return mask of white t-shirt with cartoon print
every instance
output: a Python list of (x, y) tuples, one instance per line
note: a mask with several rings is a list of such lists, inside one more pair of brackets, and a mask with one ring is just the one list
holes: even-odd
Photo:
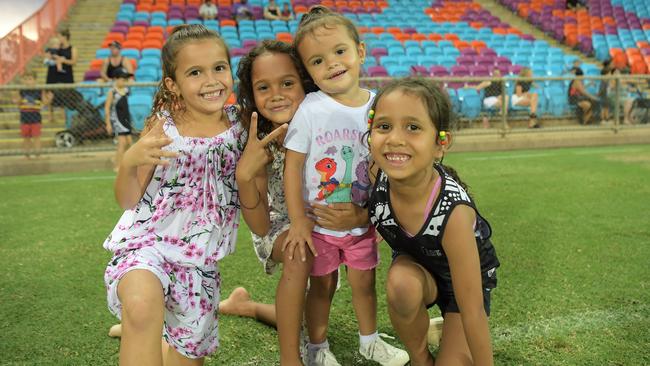
[[(362, 138), (367, 129), (367, 113), (375, 95), (371, 90), (369, 100), (365, 105), (358, 107), (351, 107), (341, 104), (323, 92), (319, 91), (307, 95), (296, 112), (288, 129), (284, 145), (288, 149), (305, 154), (303, 197), (305, 201), (325, 204), (343, 202), (352, 202), (359, 205), (364, 205), (368, 197), (370, 182), (367, 175), (368, 161), (368, 149)], [(364, 234), (367, 230), (367, 226), (346, 231), (334, 231), (315, 226), (315, 232), (338, 237), (342, 237), (348, 234), (356, 236)]]

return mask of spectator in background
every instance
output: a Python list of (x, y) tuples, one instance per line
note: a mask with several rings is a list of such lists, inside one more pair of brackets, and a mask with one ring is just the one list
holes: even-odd
[(216, 19), (216, 18), (218, 14), (218, 10), (217, 5), (213, 4), (211, 0), (205, 0), (205, 2), (201, 5), (199, 9), (199, 13), (200, 15), (203, 20), (207, 20)]
[(591, 123), (594, 112), (598, 106), (599, 98), (596, 96), (588, 92), (583, 82), (584, 71), (580, 68), (574, 68), (573, 71), (576, 77), (569, 85), (568, 96), (568, 100), (569, 104), (577, 106), (577, 110), (579, 123), (585, 125)]
[[(609, 93), (610, 87), (613, 83), (614, 89), (615, 87), (616, 81), (601, 80), (599, 85), (598, 92), (598, 96), (600, 100), (601, 108), (601, 119), (604, 121), (608, 121), (610, 117), (609, 116), (610, 109), (613, 107), (613, 103), (610, 103), (615, 95), (615, 90), (614, 95), (610, 96)], [(609, 76), (614, 74), (614, 68), (612, 67), (611, 60), (605, 60), (603, 63), (603, 67), (600, 73), (601, 76)]]
[(253, 15), (252, 10), (248, 4), (247, 5), (247, 0), (241, 0), (239, 4), (234, 4), (233, 7), (233, 13), (236, 21), (243, 20), (251, 20), (253, 19)]
[(265, 19), (270, 20), (277, 20), (281, 19), (280, 9), (277, 5), (275, 1), (276, 0), (269, 0), (268, 4), (264, 7), (264, 12), (263, 14)]
[(293, 19), (293, 15), (290, 8), (289, 3), (284, 3), (282, 7), (282, 9), (280, 13), (280, 19), (286, 21), (292, 20)]
[(129, 59), (121, 55), (121, 43), (117, 41), (114, 41), (109, 44), (109, 48), (111, 52), (110, 56), (106, 59), (103, 65), (101, 72), (101, 78), (105, 81), (109, 81), (115, 79), (115, 72), (120, 69), (124, 68), (131, 74), (133, 73), (133, 69), (132, 64)]
[[(483, 107), (487, 109), (495, 108), (501, 112), (504, 95), (503, 90), (503, 84), (498, 81), (492, 81), (486, 80), (477, 85), (475, 88), (478, 91), (485, 89), (483, 99)], [(502, 76), (498, 69), (494, 69), (491, 74), (492, 77), (499, 78)], [(489, 128), (490, 126), (487, 116), (483, 116), (483, 128)], [(508, 102), (508, 98), (506, 94), (505, 99), (506, 106)]]
[[(537, 123), (537, 115), (536, 113), (538, 105), (538, 94), (530, 91), (533, 85), (533, 81), (524, 81), (518, 80), (515, 84), (515, 91), (512, 97), (512, 102), (513, 106), (529, 107), (530, 111), (528, 127), (531, 128), (539, 128), (542, 126)], [(531, 68), (523, 68), (518, 75), (523, 78), (532, 78), (533, 74)]]
[[(74, 83), (73, 68), (77, 61), (77, 50), (70, 42), (70, 32), (66, 29), (57, 31), (55, 38), (58, 44), (58, 49), (51, 49), (46, 54), (46, 58), (55, 61), (54, 65), (48, 67), (46, 84), (70, 84)], [(52, 98), (51, 106), (66, 106), (71, 98), (70, 94), (75, 91), (71, 89), (59, 89), (54, 91), (50, 97)], [(53, 109), (50, 107), (50, 122), (54, 121)], [(62, 71), (57, 70), (57, 63), (62, 63)]]
[(118, 141), (116, 155), (114, 161), (114, 171), (118, 171), (124, 152), (132, 145), (131, 128), (131, 120), (128, 101), (129, 90), (125, 83), (134, 75), (124, 68), (119, 68), (113, 73), (115, 81), (112, 89), (108, 92), (105, 104), (105, 117), (106, 129), (109, 135), (115, 135)]
[[(23, 146), (25, 157), (30, 160), (32, 153), (37, 159), (40, 155), (41, 143), (40, 139), (41, 131), (41, 111), (42, 105), (47, 105), (50, 101), (50, 94), (46, 93), (42, 90), (32, 89), (21, 89), (15, 97), (14, 102), (19, 105), (20, 115), (20, 119), (21, 135), (23, 139)], [(36, 82), (36, 71), (27, 71), (23, 74), (22, 83), (27, 86), (34, 86)]]

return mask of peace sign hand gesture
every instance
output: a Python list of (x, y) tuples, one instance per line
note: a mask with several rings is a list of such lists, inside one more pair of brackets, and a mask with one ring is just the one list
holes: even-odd
[(163, 129), (163, 121), (159, 118), (154, 126), (145, 136), (141, 138), (130, 148), (125, 152), (123, 160), (123, 165), (128, 168), (133, 168), (144, 165), (168, 165), (169, 161), (163, 159), (164, 157), (175, 158), (179, 153), (161, 150), (163, 147), (168, 145), (173, 141), (165, 133)]
[(272, 159), (271, 153), (267, 146), (288, 129), (288, 125), (284, 124), (274, 130), (262, 139), (258, 139), (258, 116), (256, 112), (252, 112), (251, 121), (247, 143), (237, 166), (236, 173), (236, 179), (242, 181), (252, 181)]

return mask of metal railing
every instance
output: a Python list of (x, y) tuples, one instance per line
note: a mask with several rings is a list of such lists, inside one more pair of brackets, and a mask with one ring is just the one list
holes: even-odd
[[(503, 136), (513, 133), (535, 133), (541, 131), (597, 129), (616, 131), (629, 127), (624, 125), (624, 106), (632, 107), (628, 117), (636, 126), (650, 127), (650, 99), (646, 98), (644, 91), (647, 87), (650, 77), (645, 75), (615, 75), (606, 77), (597, 76), (583, 77), (583, 82), (592, 94), (597, 94), (600, 83), (613, 81), (614, 87), (609, 89), (612, 105), (611, 118), (607, 121), (600, 121), (597, 115), (592, 125), (580, 125), (576, 117), (576, 106), (568, 103), (567, 87), (573, 77), (536, 77), (527, 79), (512, 77), (495, 78), (491, 77), (445, 77), (433, 78), (448, 90), (456, 116), (456, 128), (460, 134), (497, 134)], [(47, 99), (52, 99), (50, 105), (44, 104), (41, 113), (41, 154), (114, 149), (114, 136), (108, 134), (106, 127), (105, 102), (108, 91), (113, 87), (111, 83), (79, 83), (81, 84), (15, 85), (0, 86), (0, 155), (17, 155), (22, 153), (23, 137), (21, 133), (20, 92), (27, 90), (43, 90)], [(508, 97), (510, 102), (516, 80), (534, 82), (530, 92), (538, 94), (537, 120), (543, 125), (543, 129), (528, 129), (528, 124), (530, 109), (503, 104), (500, 110), (483, 107), (482, 93), (475, 89), (476, 84), (486, 80), (501, 84), (503, 92), (502, 98)], [(132, 131), (136, 136), (143, 127), (145, 119), (150, 113), (154, 94), (158, 86), (155, 82), (135, 82), (127, 85), (130, 91), (128, 98)], [(364, 87), (377, 89), (393, 78), (362, 78), (361, 82)], [(482, 122), (485, 117), (492, 127), (485, 129)]]

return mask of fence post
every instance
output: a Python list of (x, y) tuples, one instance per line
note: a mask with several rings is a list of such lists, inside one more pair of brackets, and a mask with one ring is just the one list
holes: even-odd
[(620, 89), (621, 85), (620, 80), (620, 76), (617, 76), (617, 77), (615, 81), (615, 105), (614, 128), (614, 132), (617, 133), (619, 128), (620, 108)]
[(508, 106), (508, 98), (506, 85), (505, 80), (501, 75), (499, 82), (501, 86), (501, 90), (502, 94), (501, 95), (502, 99), (501, 106), (501, 112), (502, 128), (500, 133), (502, 137), (506, 137), (505, 136), (508, 130), (507, 116)]

